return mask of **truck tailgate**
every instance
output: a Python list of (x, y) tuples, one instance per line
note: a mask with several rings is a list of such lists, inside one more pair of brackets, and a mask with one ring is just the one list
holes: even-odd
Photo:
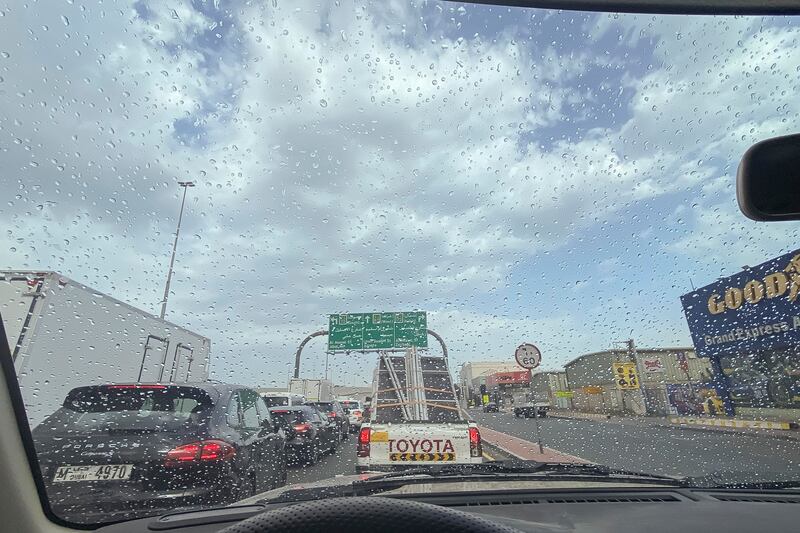
[(379, 465), (389, 465), (400, 466), (404, 463), (436, 462), (451, 463), (468, 463), (481, 462), (481, 457), (471, 457), (470, 448), (470, 424), (466, 422), (462, 423), (422, 423), (376, 424), (371, 426), (369, 455), (367, 463), (371, 467)]

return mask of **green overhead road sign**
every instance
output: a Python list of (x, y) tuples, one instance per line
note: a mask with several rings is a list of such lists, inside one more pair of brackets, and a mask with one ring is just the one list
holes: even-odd
[(427, 320), (425, 312), (400, 312), (398, 313), (372, 313), (334, 314), (329, 316), (328, 350), (333, 351), (400, 349), (412, 347), (427, 348)]

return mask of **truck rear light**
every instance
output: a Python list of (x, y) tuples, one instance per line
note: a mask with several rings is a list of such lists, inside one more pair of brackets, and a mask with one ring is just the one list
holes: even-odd
[(217, 440), (206, 440), (176, 447), (167, 452), (165, 462), (165, 466), (169, 467), (200, 462), (204, 462), (230, 459), (235, 456), (235, 448), (231, 445), (223, 441)]
[(300, 433), (304, 433), (310, 430), (312, 426), (308, 423), (303, 423), (301, 424), (295, 424), (293, 427), (296, 432)]
[(481, 437), (478, 428), (474, 427), (470, 427), (469, 430), (470, 452), (470, 457), (481, 457), (482, 455)]
[(369, 457), (370, 453), (370, 448), (371, 428), (361, 428), (359, 434), (358, 442), (357, 447), (357, 457)]

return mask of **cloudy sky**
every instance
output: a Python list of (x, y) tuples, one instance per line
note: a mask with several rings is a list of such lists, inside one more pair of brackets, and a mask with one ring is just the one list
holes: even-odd
[[(798, 223), (760, 224), (744, 219), (736, 207), (734, 180), (737, 161), (748, 145), (766, 137), (800, 131), (799, 24), (788, 19), (610, 15), (499, 8), (444, 2), (171, 1), (64, 2), (0, 3), (0, 184), (5, 192), (0, 211), (0, 268), (52, 269), (148, 311), (158, 312), (180, 200), (179, 180), (196, 180), (188, 198), (167, 318), (212, 338), (213, 371), (216, 378), (266, 386), (285, 383), (296, 346), (305, 335), (326, 325), (328, 312), (428, 310), (430, 327), (446, 337), (454, 362), (509, 357), (521, 341), (538, 343), (549, 368), (631, 336), (642, 346), (688, 345), (690, 340), (678, 297), (691, 289), (798, 247)], [(359, 383), (369, 376), (375, 357), (335, 355), (330, 362), (335, 381)], [(324, 371), (324, 342), (311, 343), (306, 351), (303, 375), (316, 378)]]

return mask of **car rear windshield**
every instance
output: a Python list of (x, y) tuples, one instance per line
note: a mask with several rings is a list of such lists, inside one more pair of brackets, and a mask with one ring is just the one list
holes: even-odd
[(119, 430), (124, 431), (168, 431), (182, 428), (204, 419), (213, 406), (213, 400), (204, 390), (191, 387), (178, 387), (102, 386), (100, 387), (81, 387), (70, 392), (64, 402), (62, 407), (43, 423), (49, 426), (54, 430), (77, 431)]
[(346, 402), (340, 402), (343, 409), (347, 412), (351, 410), (359, 410), (360, 406), (358, 402), (352, 401), (348, 401)]
[(318, 409), (327, 412), (334, 411), (336, 410), (334, 404), (330, 402), (316, 402), (312, 405), (315, 405)]
[(275, 418), (282, 420), (290, 424), (301, 423), (308, 421), (309, 418), (304, 410), (293, 410), (271, 409), (270, 412)]
[(285, 406), (290, 405), (289, 398), (285, 396), (262, 396), (263, 400), (268, 407)]

